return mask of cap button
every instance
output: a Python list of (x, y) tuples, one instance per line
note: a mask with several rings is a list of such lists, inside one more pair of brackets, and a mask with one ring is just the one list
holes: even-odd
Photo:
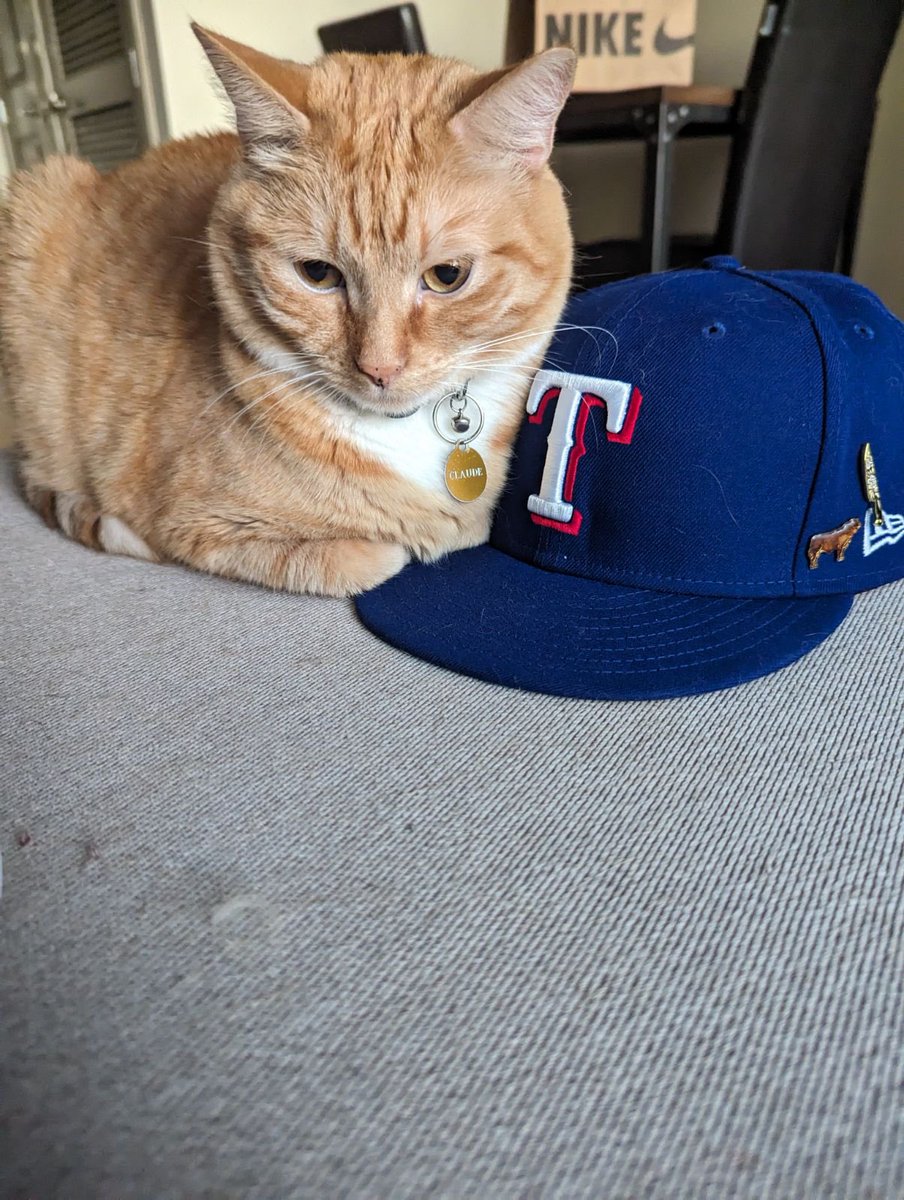
[(735, 257), (728, 255), (719, 255), (706, 258), (702, 264), (704, 268), (716, 270), (744, 270), (741, 264)]

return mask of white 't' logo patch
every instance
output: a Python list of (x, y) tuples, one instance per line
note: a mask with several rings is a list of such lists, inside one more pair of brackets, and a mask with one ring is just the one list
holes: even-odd
[(540, 424), (548, 401), (555, 403), (555, 412), (547, 442), (548, 446), (539, 492), (529, 495), (527, 503), (533, 522), (576, 536), (581, 527), (582, 515), (573, 504), (575, 480), (579, 462), (586, 451), (584, 433), (591, 408), (601, 405), (606, 411), (606, 437), (608, 441), (630, 444), (643, 395), (632, 383), (545, 369), (537, 372), (526, 404), (530, 423)]

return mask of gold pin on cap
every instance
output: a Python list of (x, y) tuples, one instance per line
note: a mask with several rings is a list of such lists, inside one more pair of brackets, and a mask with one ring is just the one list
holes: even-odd
[(885, 521), (877, 479), (874, 461), (870, 445), (867, 441), (861, 448), (860, 466), (864, 493), (868, 502), (872, 507), (875, 526), (883, 526)]

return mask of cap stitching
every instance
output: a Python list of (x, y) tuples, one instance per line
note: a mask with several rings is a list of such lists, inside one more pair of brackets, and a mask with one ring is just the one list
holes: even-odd
[[(859, 580), (877, 577), (884, 577), (891, 571), (893, 572), (888, 582), (895, 582), (900, 576), (894, 572), (894, 567), (888, 567), (884, 569), (879, 569), (867, 572), (858, 572), (855, 576), (847, 572), (832, 581), (826, 578), (825, 582), (832, 583), (836, 582), (841, 583), (846, 581), (853, 582), (858, 582)], [(805, 599), (809, 598), (810, 592), (805, 595), (796, 595), (795, 598)], [(824, 582), (819, 580), (814, 580), (814, 582)]]
[[(649, 629), (654, 626), (667, 626), (669, 634), (681, 634), (690, 630), (711, 629), (713, 620), (729, 615), (744, 607), (757, 603), (757, 598), (739, 598), (738, 602), (727, 608), (715, 619), (712, 614), (702, 614), (701, 619), (696, 621), (684, 624), (673, 624), (672, 619), (666, 618), (655, 620), (645, 620), (644, 629), (637, 632), (624, 632), (619, 635), (622, 640), (649, 640), (648, 633)], [(780, 603), (793, 604), (793, 598), (776, 598), (775, 602)], [(592, 638), (596, 630), (592, 628), (585, 631), (579, 631), (577, 635), (580, 639), (581, 632), (588, 632)], [(715, 598), (703, 597), (699, 599), (719, 599)], [(731, 628), (731, 624), (724, 627)]]
[[(634, 656), (627, 658), (611, 658), (607, 656), (607, 669), (610, 664), (637, 663), (642, 662), (651, 664), (688, 656), (683, 653), (666, 654), (641, 657)], [(756, 625), (749, 627), (746, 632), (752, 634), (756, 634), (783, 619), (787, 614), (781, 613), (772, 616)], [(690, 665), (699, 665), (722, 660), (726, 655), (718, 653), (704, 657), (697, 656), (691, 649), (688, 653), (693, 657)], [(743, 633), (719, 644), (719, 650), (726, 650), (737, 645), (745, 640)], [(805, 613), (801, 613), (782, 626), (780, 633), (792, 629), (804, 619)], [(752, 649), (764, 645), (773, 635), (769, 638), (759, 639), (748, 648)], [(636, 672), (629, 670), (611, 672), (624, 674)]]
[[(618, 575), (643, 580), (656, 580), (668, 582), (711, 584), (723, 586), (765, 586), (775, 584), (788, 584), (788, 577), (773, 580), (751, 579), (740, 580), (706, 579), (643, 572), (621, 571)], [(566, 575), (570, 577), (618, 585), (620, 579), (583, 575), (550, 567), (537, 563), (527, 565), (534, 565), (553, 574)], [(776, 598), (794, 598), (790, 596)], [(743, 598), (757, 598), (755, 597), (739, 597)]]
[[(643, 581), (652, 580), (663, 582), (710, 584), (721, 586), (762, 586), (788, 584), (788, 577), (773, 580), (765, 579), (726, 580), (722, 579), (705, 579), (641, 572), (621, 571), (618, 578), (610, 578), (586, 575), (562, 570), (556, 567), (517, 558), (506, 551), (499, 551), (531, 568), (543, 570), (550, 574), (560, 575), (609, 585), (635, 587), (636, 583), (621, 584), (622, 577)], [(886, 575), (890, 568), (886, 568), (860, 573), (855, 576), (844, 575), (838, 582), (848, 578), (855, 580)], [(808, 599), (795, 593), (790, 595), (771, 597), (743, 596), (737, 599)], [(648, 590), (661, 591), (665, 594), (673, 594), (664, 589), (651, 588)], [(673, 593), (679, 596), (686, 593)]]

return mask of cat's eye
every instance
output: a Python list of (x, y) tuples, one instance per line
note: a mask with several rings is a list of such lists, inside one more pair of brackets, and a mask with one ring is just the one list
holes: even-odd
[(448, 294), (456, 291), (462, 287), (470, 274), (471, 264), (464, 260), (457, 259), (435, 265), (422, 274), (422, 282), (427, 289), (435, 293)]
[(296, 262), (296, 269), (303, 282), (313, 289), (320, 291), (331, 291), (344, 285), (344, 277), (337, 267), (325, 261), (319, 260), (300, 260)]

